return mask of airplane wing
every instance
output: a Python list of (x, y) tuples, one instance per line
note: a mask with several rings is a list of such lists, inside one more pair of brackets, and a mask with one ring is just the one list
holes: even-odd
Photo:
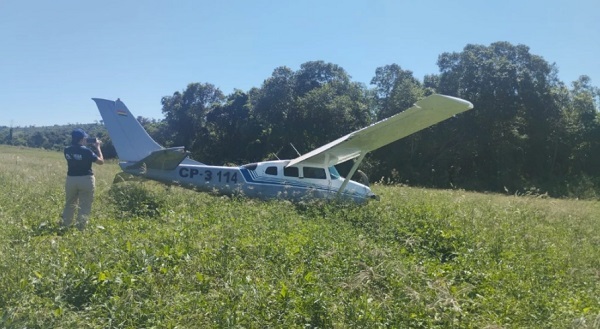
[(351, 133), (290, 161), (287, 167), (302, 163), (307, 163), (327, 167), (338, 164), (365, 154), (442, 121), (474, 107), (470, 102), (457, 98), (449, 96), (434, 94), (416, 102), (413, 107), (393, 116)]

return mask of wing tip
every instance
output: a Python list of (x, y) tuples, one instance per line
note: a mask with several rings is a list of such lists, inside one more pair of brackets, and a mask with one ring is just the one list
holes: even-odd
[(466, 111), (467, 110), (473, 109), (473, 107), (474, 107), (472, 103), (464, 99), (452, 96), (437, 94), (442, 97), (450, 100), (454, 102), (461, 107), (464, 107)]

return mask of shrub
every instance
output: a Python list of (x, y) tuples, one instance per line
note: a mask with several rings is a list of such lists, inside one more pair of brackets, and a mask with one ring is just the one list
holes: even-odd
[(164, 195), (156, 192), (145, 186), (143, 182), (123, 182), (118, 184), (113, 184), (108, 193), (110, 200), (116, 208), (116, 210), (124, 214), (129, 214), (134, 216), (147, 217), (155, 217), (160, 215), (160, 209), (165, 205), (166, 201)]

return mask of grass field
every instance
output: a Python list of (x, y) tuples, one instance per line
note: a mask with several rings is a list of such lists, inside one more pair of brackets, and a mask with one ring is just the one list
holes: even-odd
[(292, 204), (284, 201), (262, 202), (240, 198), (231, 199), (146, 182), (111, 185), (113, 177), (119, 170), (115, 163), (96, 167), (97, 193), (90, 223), (84, 233), (73, 230), (59, 235), (58, 225), (64, 197), (63, 188), (66, 165), (61, 153), (0, 146), (0, 328), (515, 328), (600, 328), (600, 201), (561, 200), (530, 196), (510, 196), (392, 186), (373, 186), (382, 199), (362, 207), (331, 204)]

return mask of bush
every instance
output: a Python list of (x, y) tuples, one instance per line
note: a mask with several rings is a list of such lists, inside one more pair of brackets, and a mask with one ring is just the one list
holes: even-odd
[(108, 193), (109, 196), (117, 211), (126, 214), (143, 217), (155, 217), (160, 215), (160, 209), (165, 205), (166, 201), (164, 195), (153, 191), (140, 182), (124, 182), (117, 184), (113, 184)]

